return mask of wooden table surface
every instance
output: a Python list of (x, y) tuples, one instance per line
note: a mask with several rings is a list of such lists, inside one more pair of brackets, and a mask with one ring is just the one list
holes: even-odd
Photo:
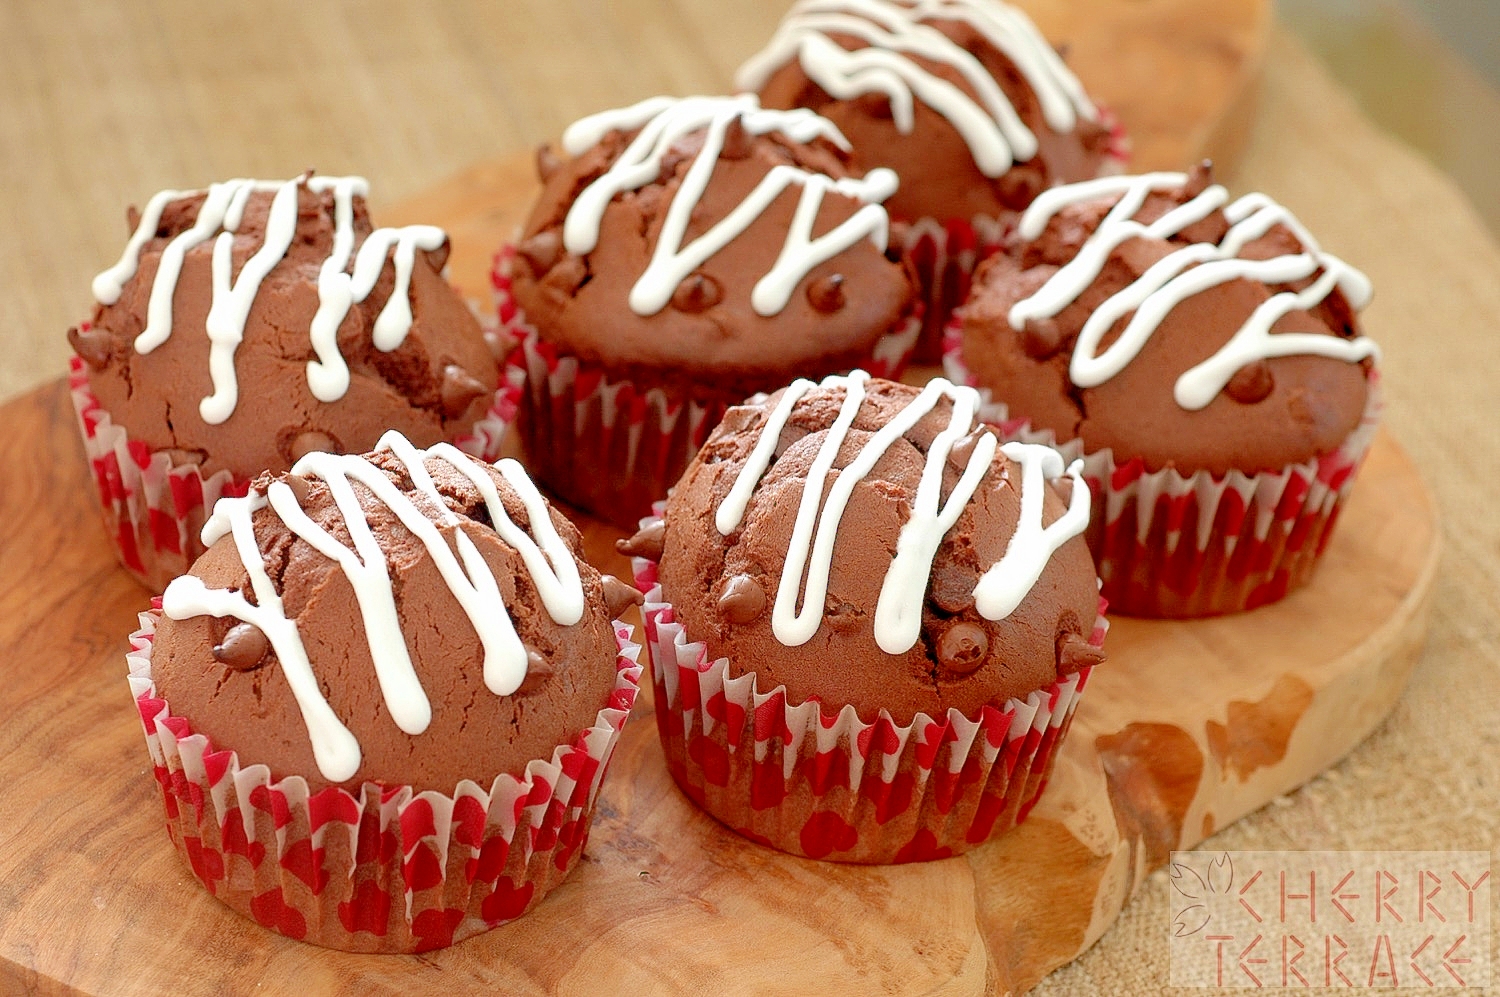
[[(328, 173), (359, 172), (371, 178), (375, 208), (405, 200), (470, 165), (550, 138), (577, 115), (657, 93), (715, 90), (770, 31), (781, 5), (757, 0), (538, 0), (312, 5), (285, 0), (204, 4), (181, 0), (148, 0), (118, 5), (19, 1), (0, 4), (0, 398), (59, 376), (67, 353), (61, 332), (88, 309), (88, 279), (117, 255), (125, 235), (124, 208), (160, 188), (240, 175), (286, 176), (311, 166)], [(1500, 311), (1500, 252), (1451, 185), (1405, 148), (1377, 133), (1297, 42), (1280, 33), (1273, 42), (1258, 124), (1233, 186), (1267, 190), (1293, 207), (1329, 247), (1367, 269), (1379, 290), (1367, 326), (1386, 348), (1389, 426), (1427, 473), (1449, 527), (1429, 646), (1408, 695), (1390, 722), (1348, 761), (1291, 798), (1214, 837), (1216, 848), (1494, 847), (1500, 827), (1500, 736), (1493, 721), (1500, 691), (1500, 522), (1490, 498), (1500, 486), (1500, 414), (1490, 372), (1498, 357), (1492, 317)], [(1167, 894), (1164, 879), (1146, 887), (1108, 937), (1082, 960), (1045, 982), (1037, 993), (1150, 993), (1165, 982)], [(1140, 0), (1187, 10), (1191, 0)]]

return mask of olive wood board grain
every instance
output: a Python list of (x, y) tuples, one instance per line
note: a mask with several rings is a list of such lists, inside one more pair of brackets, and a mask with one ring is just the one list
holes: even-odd
[[(587, 852), (572, 878), (519, 920), (445, 950), (414, 957), (351, 955), (284, 939), (223, 907), (193, 880), (168, 842), (139, 724), (125, 681), (125, 639), (149, 596), (117, 564), (101, 530), (65, 387), (59, 382), (0, 406), (0, 460), (9, 471), (0, 502), (0, 645), (6, 649), (0, 756), (0, 993), (130, 994), (311, 993), (702, 993), (975, 994), (1024, 990), (1103, 934), (1142, 878), (1175, 848), (1186, 847), (1317, 774), (1364, 738), (1391, 709), (1421, 648), (1438, 549), (1437, 513), (1413, 465), (1387, 434), (1379, 436), (1313, 584), (1280, 603), (1244, 614), (1192, 622), (1116, 620), (1045, 795), (1025, 824), (961, 857), (902, 866), (858, 867), (794, 858), (745, 841), (696, 809), (666, 774), (648, 690), (636, 707), (606, 779)], [(588, 549), (606, 569), (622, 570), (607, 526), (587, 524)]]
[[(1387, 435), (1380, 435), (1313, 586), (1254, 613), (1184, 624), (1116, 619), (1106, 646), (1111, 660), (1094, 674), (1043, 801), (1019, 829), (960, 858), (898, 867), (857, 867), (795, 859), (744, 841), (695, 809), (666, 775), (646, 691), (615, 756), (586, 856), (570, 881), (518, 921), (444, 951), (413, 957), (348, 955), (276, 937), (221, 906), (194, 882), (168, 845), (137, 719), (124, 682), (126, 638), (148, 597), (116, 564), (98, 523), (67, 394), (59, 382), (0, 406), (0, 458), (11, 472), (0, 495), (0, 646), (7, 650), (0, 748), (0, 992), (91, 994), (346, 993), (982, 993), (1024, 990), (1100, 938), (1150, 868), (1331, 765), (1373, 729), (1393, 706), (1421, 647), (1439, 544), (1435, 509), (1411, 462)], [(1127, 123), (1141, 168), (1179, 168), (1207, 153), (1228, 160), (1245, 137), (1270, 16), (1264, 0), (1206, 6), (1186, 0), (1035, 0), (1025, 4), (1052, 38), (1066, 37), (1085, 83)], [(471, 294), (483, 291), (490, 250), (518, 224), (535, 190), (528, 156), (486, 162), (380, 217), (382, 221), (445, 224), (454, 240), (451, 274)], [(585, 522), (590, 553), (605, 570), (624, 571), (608, 527)]]

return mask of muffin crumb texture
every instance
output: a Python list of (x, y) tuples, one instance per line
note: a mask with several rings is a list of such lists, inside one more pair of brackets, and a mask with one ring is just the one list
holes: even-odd
[[(160, 696), (219, 748), (238, 751), (243, 764), (267, 763), (274, 778), (301, 774), (313, 791), (333, 783), (355, 790), (365, 781), (449, 793), (465, 778), (487, 787), (499, 772), (516, 772), (594, 724), (616, 681), (616, 646), (601, 576), (582, 560), (581, 535), (564, 517), (549, 508), (513, 460), (492, 468), (442, 444), (424, 452), (389, 436), (383, 449), (365, 457), (313, 455), (291, 473), (256, 478), (249, 498), (222, 501), (209, 528), (222, 534), (192, 570), (167, 588), (151, 665)], [(246, 543), (259, 550), (259, 563), (248, 568), (239, 555)]]
[[(1055, 485), (997, 448), (990, 431), (953, 409), (965, 391), (936, 381), (926, 391), (857, 374), (815, 386), (803, 381), (785, 390), (802, 392), (789, 408), (783, 392), (730, 410), (669, 499), (660, 540), (648, 528), (622, 547), (648, 556), (660, 545), (659, 584), (691, 639), (706, 642), (710, 658), (728, 657), (734, 675), (754, 670), (762, 693), (784, 684), (789, 704), (816, 697), (830, 713), (852, 703), (867, 723), (884, 707), (899, 726), (919, 712), (939, 718), (951, 707), (966, 715), (1048, 686), (1099, 657), (1077, 650), (1092, 634), (1097, 614), (1097, 581), (1080, 533), (1087, 520), (1087, 498), (1072, 502), (1068, 478)], [(811, 528), (794, 543), (806, 482), (826, 471), (818, 545), (832, 539), (825, 560), (815, 551)], [(796, 621), (775, 619), (788, 559), (804, 565), (797, 592)], [(947, 452), (931, 481), (941, 480), (937, 504), (921, 487), (934, 446)], [(916, 504), (936, 514), (928, 530), (903, 532)], [(826, 594), (810, 608), (804, 602), (826, 568)], [(863, 396), (850, 421), (847, 404), (851, 381)], [(838, 474), (852, 465), (867, 469), (850, 483)], [(848, 427), (836, 453), (824, 443)], [(1025, 487), (1039, 489), (1022, 512)], [(759, 445), (764, 435), (775, 432), (770, 451)], [(891, 439), (890, 425), (904, 420), (904, 430)], [(828, 513), (835, 500), (844, 502), (841, 515)], [(1049, 476), (1062, 477), (1060, 459)]]

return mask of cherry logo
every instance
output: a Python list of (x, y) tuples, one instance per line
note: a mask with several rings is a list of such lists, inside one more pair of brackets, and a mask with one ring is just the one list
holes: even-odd
[(1224, 852), (1209, 862), (1205, 877), (1189, 865), (1176, 861), (1170, 863), (1169, 872), (1174, 894), (1174, 906), (1172, 930), (1175, 937), (1187, 937), (1202, 931), (1211, 921), (1211, 913), (1206, 901), (1216, 895), (1226, 895), (1232, 887), (1234, 879), (1234, 868), (1228, 852)]

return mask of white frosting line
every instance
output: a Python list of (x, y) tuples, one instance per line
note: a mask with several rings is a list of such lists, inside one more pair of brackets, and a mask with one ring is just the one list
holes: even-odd
[(1089, 487), (1082, 478), (1082, 459), (1076, 460), (1065, 470), (1073, 485), (1068, 509), (1064, 515), (1048, 526), (1043, 526), (1043, 501), (1044, 479), (1064, 474), (1063, 458), (1057, 451), (1044, 445), (1012, 442), (1003, 445), (1002, 452), (1022, 467), (1020, 490), (1021, 509), (1016, 529), (1001, 560), (989, 568), (981, 578), (974, 592), (977, 611), (987, 619), (1004, 618), (1014, 611), (1035, 585), (1053, 554), (1070, 539), (1081, 534), (1088, 525), (1091, 499)]
[(953, 407), (948, 426), (932, 441), (909, 519), (899, 535), (896, 554), (882, 584), (875, 617), (875, 634), (878, 645), (889, 653), (903, 653), (919, 638), (922, 620), (922, 598), (930, 576), (932, 563), (945, 536), (969, 502), (991, 464), (998, 441), (992, 433), (980, 434), (962, 474), (940, 509), (939, 502), (944, 468), (953, 444), (972, 431), (978, 404), (977, 394), (971, 391), (953, 392)]
[(814, 387), (813, 382), (799, 378), (788, 386), (770, 413), (758, 439), (728, 494), (715, 512), (716, 528), (721, 535), (728, 536), (738, 527), (754, 489), (769, 466), (781, 433), (789, 419), (797, 401)]
[(317, 359), (308, 362), (306, 374), (311, 393), (319, 400), (325, 402), (336, 401), (346, 393), (349, 382), (348, 367), (337, 347), (337, 331), (354, 303), (352, 279), (346, 271), (354, 247), (353, 197), (368, 195), (368, 183), (361, 177), (341, 177), (336, 179), (333, 189), (334, 197), (335, 231), (333, 249), (320, 268), (318, 281), (319, 307), (310, 325), (309, 334)]
[(414, 321), (409, 296), (410, 279), (414, 265), (416, 248), (433, 251), (441, 248), (447, 237), (442, 229), (427, 225), (415, 225), (396, 229), (387, 228), (374, 230), (361, 247), (354, 267), (353, 288), (356, 300), (364, 300), (373, 289), (384, 267), (386, 254), (394, 248), (392, 255), (395, 272), (395, 281), (391, 294), (373, 324), (372, 339), (375, 346), (386, 353), (399, 348)]
[[(148, 354), (168, 339), (172, 330), (172, 303), (182, 264), (187, 252), (206, 241), (225, 226), (230, 207), (241, 188), (253, 188), (255, 181), (239, 179), (210, 186), (193, 225), (170, 241), (162, 252), (148, 302), (147, 324), (133, 344), (138, 353)], [(133, 236), (127, 247), (136, 246), (136, 254), (131, 258), (129, 267), (131, 274), (138, 266), (138, 252), (144, 240), (138, 240)], [(137, 228), (137, 236), (145, 229), (148, 219), (144, 214)], [(149, 231), (153, 236), (159, 220), (159, 212)], [(124, 263), (123, 259), (114, 269), (120, 269)]]
[[(998, 440), (984, 432), (974, 443), (958, 481), (945, 500), (941, 499), (943, 472), (954, 444), (979, 428), (977, 392), (936, 378), (872, 436), (838, 474), (824, 499), (826, 479), (863, 402), (869, 375), (857, 370), (846, 377), (827, 377), (823, 388), (845, 388), (845, 397), (808, 470), (773, 606), (772, 627), (777, 640), (790, 647), (807, 642), (821, 626), (833, 554), (841, 519), (855, 486), (869, 474), (888, 449), (947, 397), (954, 403), (948, 426), (931, 443), (909, 517), (898, 537), (896, 553), (883, 580), (873, 622), (877, 644), (888, 653), (900, 655), (912, 647), (920, 636), (923, 602), (934, 558), (946, 534), (975, 495), (992, 463)], [(1046, 447), (1012, 444), (1004, 451), (1023, 467), (1021, 518), (1003, 559), (985, 573), (974, 593), (980, 614), (995, 621), (1009, 615), (1036, 583), (1055, 549), (1087, 526), (1090, 498), (1078, 464), (1067, 471), (1076, 484), (1068, 513), (1044, 530), (1041, 521), (1044, 470), (1051, 477), (1062, 473), (1061, 457)], [(769, 414), (759, 437), (715, 515), (718, 532), (728, 536), (741, 523), (754, 488), (767, 471), (778, 440), (797, 403), (813, 387), (803, 379), (788, 387)], [(1042, 462), (1042, 450), (1051, 455), (1051, 463)]]
[(190, 191), (168, 190), (159, 191), (148, 202), (118, 262), (95, 276), (91, 288), (96, 301), (105, 305), (113, 304), (119, 297), (126, 282), (133, 277), (138, 268), (140, 252), (146, 242), (155, 236), (167, 204), (191, 195)]
[(163, 613), (174, 620), (202, 615), (229, 616), (258, 627), (271, 643), (307, 729), (317, 766), (327, 779), (345, 781), (357, 772), (361, 755), (357, 740), (335, 715), (320, 690), (295, 621), (286, 617), (281, 599), (264, 568), (251, 523), (251, 513), (268, 503), (265, 497), (253, 491), (243, 498), (224, 498), (217, 503), (210, 523), (204, 527), (204, 540), (231, 532), (241, 561), (247, 572), (256, 601), (253, 605), (242, 593), (227, 589), (208, 589), (200, 578), (190, 574), (177, 577), (167, 587), (162, 597)]
[[(1320, 355), (1353, 363), (1379, 354), (1378, 347), (1366, 337), (1352, 339), (1309, 333), (1270, 333), (1275, 322), (1292, 311), (1313, 309), (1338, 287), (1354, 309), (1365, 307), (1371, 294), (1368, 278), (1345, 262), (1321, 250), (1309, 232), (1286, 209), (1262, 194), (1250, 194), (1226, 205), (1228, 194), (1222, 186), (1212, 185), (1148, 225), (1134, 220), (1151, 192), (1178, 189), (1188, 181), (1181, 173), (1155, 173), (1132, 177), (1111, 177), (1050, 189), (1038, 197), (1023, 215), (1017, 229), (1022, 240), (1037, 240), (1053, 216), (1066, 207), (1114, 195), (1119, 198), (1072, 260), (1057, 270), (1033, 295), (1014, 304), (1007, 317), (1018, 332), (1031, 320), (1052, 318), (1073, 303), (1099, 278), (1113, 251), (1133, 238), (1169, 239), (1221, 209), (1231, 225), (1218, 244), (1193, 243), (1168, 254), (1093, 311), (1082, 326), (1070, 361), (1069, 377), (1078, 388), (1098, 387), (1121, 372), (1136, 357), (1167, 315), (1185, 299), (1231, 280), (1244, 279), (1272, 285), (1301, 281), (1323, 269), (1323, 275), (1300, 293), (1282, 292), (1262, 303), (1218, 353), (1181, 375), (1174, 386), (1174, 400), (1187, 411), (1206, 408), (1243, 366), (1276, 356)], [(1260, 260), (1238, 258), (1244, 248), (1279, 224), (1285, 226), (1301, 242), (1304, 252)], [(1120, 336), (1100, 353), (1104, 336), (1127, 315), (1131, 316)]]
[[(804, 0), (792, 7), (768, 45), (744, 64), (735, 76), (738, 89), (761, 90), (779, 68), (796, 59), (807, 76), (835, 99), (851, 99), (867, 93), (882, 93), (890, 102), (893, 120), (900, 132), (910, 134), (914, 126), (913, 103), (918, 99), (948, 120), (965, 141), (979, 170), (988, 177), (1002, 176), (1015, 162), (1031, 160), (1038, 151), (1038, 139), (1023, 123), (1001, 87), (977, 58), (933, 26), (932, 21), (955, 20), (968, 24), (1011, 60), (1038, 100), (1045, 121), (1055, 133), (1074, 131), (1080, 118), (1096, 121), (1098, 114), (1077, 79), (1023, 13), (996, 0), (917, 0), (911, 4), (874, 0)], [(929, 69), (923, 62), (940, 64), (957, 72), (975, 96)], [(853, 37), (864, 46), (847, 50), (831, 36)]]
[[(801, 185), (799, 202), (776, 263), (754, 286), (750, 302), (758, 315), (777, 315), (808, 271), (867, 237), (883, 252), (889, 234), (886, 212), (878, 205), (896, 190), (897, 180), (893, 172), (877, 168), (862, 178), (835, 179), (782, 164), (772, 168), (742, 202), (687, 246), (682, 243), (720, 158), (727, 130), (736, 120), (753, 136), (777, 131), (803, 144), (820, 136), (848, 147), (834, 125), (804, 109), (783, 112), (761, 109), (753, 95), (734, 97), (653, 98), (631, 107), (587, 117), (565, 131), (562, 144), (571, 155), (579, 155), (612, 131), (641, 129), (611, 167), (577, 196), (564, 221), (563, 240), (567, 252), (582, 256), (596, 247), (606, 207), (619, 194), (658, 180), (665, 155), (679, 142), (695, 132), (704, 132), (702, 145), (667, 209), (650, 263), (630, 291), (629, 306), (639, 315), (654, 315), (667, 305), (682, 280), (739, 236), (790, 186)], [(811, 233), (825, 195), (829, 190), (866, 203), (850, 217), (815, 239)]]
[(259, 627), (269, 639), (304, 719), (319, 769), (329, 781), (347, 781), (359, 768), (361, 753), (357, 741), (335, 716), (322, 695), (295, 621), (286, 618), (280, 596), (265, 571), (252, 525), (251, 512), (268, 504), (291, 531), (339, 566), (354, 589), (382, 696), (395, 724), (407, 734), (420, 734), (431, 724), (432, 708), (412, 665), (400, 625), (388, 564), (353, 486), (356, 481), (384, 504), (423, 545), (476, 631), (485, 653), (484, 674), (487, 687), (498, 695), (511, 695), (526, 678), (526, 650), (515, 631), (493, 572), (468, 535), (461, 519), (446, 505), (426, 469), (425, 459), (441, 459), (477, 485), (499, 535), (520, 553), (550, 616), (562, 626), (581, 620), (585, 601), (575, 561), (553, 526), (543, 498), (514, 461), (502, 462), (498, 470), (518, 493), (527, 511), (534, 540), (509, 520), (493, 480), (476, 461), (446, 443), (421, 451), (393, 431), (380, 441), (405, 465), (425, 508), (420, 508), (379, 469), (362, 457), (312, 453), (299, 460), (292, 472), (325, 480), (353, 545), (352, 550), (305, 514), (289, 485), (273, 482), (267, 494), (220, 500), (202, 534), (206, 546), (230, 532), (249, 577), (257, 603), (232, 590), (209, 590), (196, 576), (182, 576), (170, 584), (163, 598), (163, 613), (176, 620), (202, 615), (231, 616)]
[(298, 212), (296, 179), (282, 185), (274, 197), (268, 216), (263, 246), (242, 266), (238, 279), (231, 282), (233, 241), (232, 230), (238, 227), (251, 188), (247, 185), (240, 186), (224, 224), (231, 229), (218, 235), (213, 249), (211, 273), (213, 289), (210, 309), (204, 324), (211, 344), (209, 362), (213, 393), (200, 402), (200, 414), (206, 424), (215, 425), (223, 422), (233, 413), (238, 397), (234, 358), (253, 302), (265, 277), (284, 256), (295, 234)]
[[(209, 370), (214, 392), (200, 403), (200, 415), (209, 424), (221, 424), (233, 414), (238, 394), (234, 357), (261, 283), (286, 254), (295, 235), (297, 216), (296, 189), (301, 179), (278, 183), (239, 179), (211, 185), (193, 225), (164, 246), (148, 301), (147, 324), (133, 344), (138, 353), (148, 354), (170, 338), (173, 322), (172, 305), (184, 258), (189, 251), (217, 235), (212, 259), (213, 291), (206, 331), (211, 341)], [(437, 250), (447, 239), (442, 229), (423, 225), (373, 230), (361, 246), (352, 273), (346, 273), (355, 242), (352, 198), (368, 194), (368, 183), (361, 177), (311, 177), (304, 182), (312, 191), (334, 193), (335, 231), (333, 249), (320, 268), (318, 281), (319, 307), (309, 327), (309, 338), (317, 358), (306, 365), (309, 389), (320, 402), (335, 402), (344, 396), (349, 386), (349, 370), (337, 344), (337, 333), (353, 305), (366, 299), (378, 281), (393, 247), (395, 278), (392, 293), (374, 322), (373, 339), (377, 348), (388, 352), (401, 346), (413, 322), (409, 293), (416, 249)], [(161, 191), (150, 199), (119, 261), (93, 279), (93, 294), (102, 305), (114, 304), (138, 269), (141, 250), (157, 233), (164, 210), (173, 202), (205, 191)], [(253, 191), (275, 191), (263, 244), (231, 283), (233, 237)]]
[[(834, 422), (826, 432), (824, 442), (807, 474), (773, 609), (773, 631), (778, 640), (789, 647), (807, 642), (821, 625), (836, 527), (849, 493), (838, 488), (843, 475), (836, 479), (827, 501), (828, 508), (820, 513), (824, 484), (863, 399), (869, 375), (857, 370), (850, 374), (844, 384), (846, 397)], [(797, 611), (798, 594), (810, 559), (813, 564), (807, 578), (802, 612)], [(831, 529), (822, 524), (831, 521)]]

